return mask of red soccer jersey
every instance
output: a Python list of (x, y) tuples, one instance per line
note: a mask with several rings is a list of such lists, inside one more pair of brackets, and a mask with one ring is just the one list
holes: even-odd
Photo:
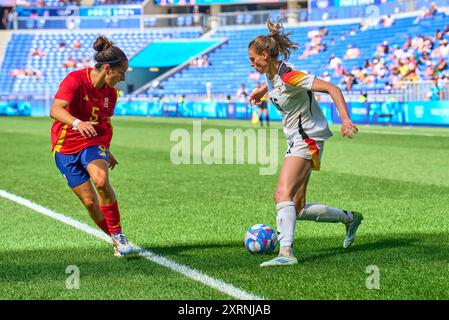
[(88, 121), (99, 122), (94, 127), (98, 136), (88, 137), (83, 137), (78, 130), (73, 130), (70, 125), (66, 125), (56, 120), (53, 123), (51, 131), (52, 151), (64, 154), (72, 154), (77, 153), (90, 146), (97, 145), (102, 145), (109, 148), (112, 137), (112, 127), (108, 119), (113, 115), (115, 106), (117, 101), (117, 90), (106, 85), (102, 88), (98, 89), (93, 86), (90, 77), (90, 72), (93, 68), (86, 68), (69, 73), (61, 83), (54, 99), (59, 99), (70, 102), (66, 109), (70, 114), (82, 121)]

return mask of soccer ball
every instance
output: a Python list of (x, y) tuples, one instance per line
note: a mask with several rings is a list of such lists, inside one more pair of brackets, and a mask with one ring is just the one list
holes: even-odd
[(246, 249), (252, 254), (268, 253), (273, 252), (278, 242), (277, 233), (270, 227), (265, 224), (256, 224), (248, 229), (248, 231), (246, 232), (244, 240)]

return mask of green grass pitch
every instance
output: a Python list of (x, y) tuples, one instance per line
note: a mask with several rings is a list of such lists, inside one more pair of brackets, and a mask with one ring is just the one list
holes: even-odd
[[(258, 264), (274, 256), (252, 256), (246, 252), (242, 241), (246, 229), (255, 223), (265, 223), (275, 228), (275, 214), (273, 198), (277, 175), (259, 175), (259, 165), (172, 165), (169, 152), (175, 143), (170, 141), (170, 133), (179, 127), (192, 131), (192, 119), (130, 118), (115, 118), (111, 151), (119, 161), (119, 166), (109, 175), (121, 208), (124, 231), (132, 242), (174, 261), (193, 268), (254, 295), (270, 299), (449, 299), (449, 218), (449, 129), (431, 128), (359, 127), (360, 132), (352, 142), (339, 136), (339, 126), (332, 126), (335, 136), (326, 143), (321, 172), (313, 172), (308, 191), (308, 202), (317, 202), (344, 209), (362, 211), (365, 217), (354, 246), (346, 250), (342, 248), (344, 225), (299, 221), (296, 229), (295, 252), (300, 264), (290, 267), (261, 269)], [(0, 249), (0, 299), (230, 299), (228, 295), (137, 256), (119, 259), (113, 257), (111, 248), (106, 242), (0, 197), (0, 210), (2, 245)], [(54, 164), (50, 151), (49, 133), (51, 122), (48, 118), (0, 118), (0, 189), (30, 200), (50, 209), (94, 226), (80, 202), (66, 185)], [(216, 128), (222, 132), (230, 128), (252, 128), (251, 124), (243, 121), (202, 120), (202, 129)], [(66, 290), (66, 266), (79, 266), (81, 277), (80, 290)], [(366, 289), (367, 267), (378, 266), (380, 273), (380, 289)], [(272, 126), (279, 130), (279, 161), (283, 158), (285, 144), (280, 123)]]

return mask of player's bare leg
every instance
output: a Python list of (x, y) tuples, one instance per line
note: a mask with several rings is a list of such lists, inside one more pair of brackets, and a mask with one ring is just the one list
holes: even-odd
[(96, 159), (90, 163), (87, 167), (87, 171), (88, 171), (92, 181), (97, 189), (100, 205), (103, 206), (113, 204), (116, 200), (115, 194), (113, 189), (109, 182), (108, 172), (108, 168), (109, 164), (106, 160)]
[(109, 182), (108, 171), (109, 164), (106, 160), (100, 159), (96, 159), (87, 165), (87, 170), (98, 193), (100, 208), (107, 222), (115, 248), (120, 254), (127, 254), (131, 252), (132, 248), (123, 234), (120, 222), (120, 215), (117, 201), (112, 187)]
[(346, 235), (343, 243), (343, 247), (346, 248), (350, 246), (355, 240), (355, 234), (363, 218), (362, 213), (347, 211), (334, 208), (322, 204), (312, 203), (306, 204), (306, 191), (310, 176), (310, 174), (304, 184), (300, 187), (295, 195), (294, 199), (298, 220), (306, 220), (320, 222), (340, 222), (344, 224), (346, 229)]
[(293, 246), (296, 218), (296, 213), (295, 204), (293, 200), (298, 189), (303, 185), (310, 175), (311, 165), (311, 161), (300, 157), (293, 156), (285, 158), (279, 177), (277, 186), (274, 198), (276, 203), (277, 215), (276, 223), (279, 234), (280, 250), (279, 257), (261, 264), (261, 267), (296, 264), (297, 260), (293, 255)]
[(87, 181), (78, 186), (72, 188), (73, 191), (85, 206), (89, 214), (92, 219), (102, 231), (109, 235), (110, 235), (109, 228), (106, 220), (101, 210), (98, 198), (96, 193), (89, 179)]

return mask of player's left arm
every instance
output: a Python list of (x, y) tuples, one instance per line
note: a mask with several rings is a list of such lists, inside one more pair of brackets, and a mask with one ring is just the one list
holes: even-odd
[(316, 78), (312, 81), (311, 90), (317, 92), (326, 93), (330, 95), (336, 106), (342, 121), (342, 126), (341, 131), (342, 135), (347, 137), (352, 138), (354, 134), (358, 132), (357, 126), (353, 124), (350, 118), (346, 103), (340, 88), (330, 83), (320, 79)]
[[(111, 119), (114, 113), (115, 106), (117, 102), (118, 97), (118, 93), (116, 89), (115, 91), (115, 98), (112, 102), (110, 112), (106, 117), (106, 120), (109, 124), (111, 128), (111, 133), (113, 132), (113, 128)], [(112, 154), (109, 149), (109, 167), (112, 171), (115, 167), (115, 166), (119, 164), (117, 160), (113, 154)]]

